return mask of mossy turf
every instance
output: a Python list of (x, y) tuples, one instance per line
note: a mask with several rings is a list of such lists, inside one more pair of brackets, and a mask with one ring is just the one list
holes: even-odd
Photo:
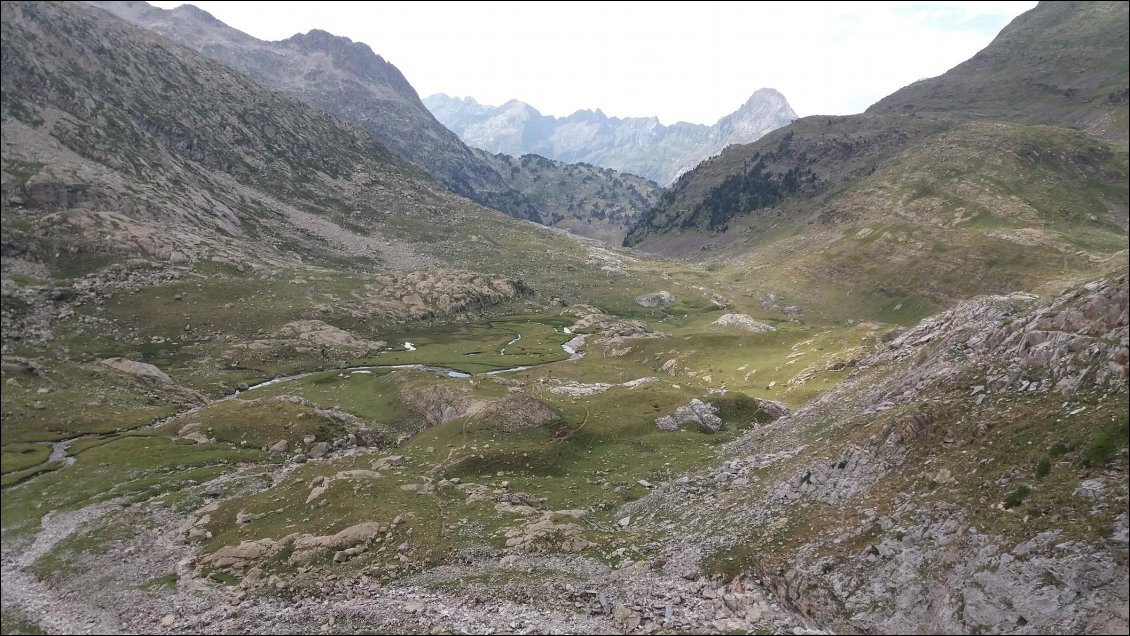
[(34, 531), (43, 515), (53, 510), (68, 510), (118, 497), (128, 501), (140, 501), (200, 484), (232, 471), (242, 463), (268, 461), (263, 452), (215, 444), (198, 445), (170, 439), (166, 430), (151, 429), (145, 431), (123, 434), (109, 441), (81, 450), (74, 464), (42, 475), (17, 485), (5, 488), (2, 493), (3, 524), (6, 532), (21, 533)]

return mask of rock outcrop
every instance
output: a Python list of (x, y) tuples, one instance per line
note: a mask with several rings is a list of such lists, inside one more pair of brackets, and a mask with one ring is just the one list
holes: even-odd
[(665, 308), (674, 304), (676, 300), (673, 294), (667, 291), (660, 291), (650, 294), (641, 295), (636, 297), (636, 303), (644, 307), (653, 308)]
[(362, 300), (363, 304), (356, 309), (393, 317), (402, 316), (420, 320), (480, 310), (506, 301), (528, 297), (533, 294), (533, 290), (520, 280), (453, 270), (427, 270), (429, 271), (396, 272), (379, 275), (375, 282), (365, 287)]
[(678, 407), (673, 415), (662, 416), (656, 420), (656, 425), (660, 430), (673, 431), (684, 425), (692, 425), (707, 431), (716, 432), (724, 429), (724, 423), (718, 415), (719, 409), (712, 405), (706, 403), (695, 397), (686, 405)]
[(745, 314), (725, 314), (710, 324), (725, 327), (732, 327), (753, 333), (767, 333), (776, 331), (775, 327), (756, 320)]
[(124, 358), (116, 357), (102, 360), (102, 364), (123, 373), (154, 384), (168, 384), (172, 383), (172, 379), (166, 374), (154, 365), (149, 364), (126, 359)]

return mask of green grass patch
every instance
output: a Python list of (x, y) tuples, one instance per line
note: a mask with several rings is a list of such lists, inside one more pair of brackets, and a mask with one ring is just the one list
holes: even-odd
[[(5, 444), (54, 441), (89, 433), (101, 433), (132, 429), (171, 414), (179, 407), (172, 399), (134, 384), (126, 378), (98, 365), (64, 363), (49, 370), (48, 380), (29, 375), (22, 378), (19, 387), (5, 386), (0, 426)], [(46, 389), (48, 393), (40, 394), (38, 389)]]
[(1087, 445), (1083, 448), (1080, 459), (1081, 466), (1089, 467), (1101, 466), (1110, 461), (1117, 451), (1125, 447), (1130, 433), (1130, 427), (1127, 414), (1123, 413), (1119, 419), (1113, 420), (1096, 431)]
[(74, 464), (13, 488), (6, 488), (0, 495), (4, 528), (9, 531), (28, 532), (38, 525), (41, 516), (52, 510), (68, 510), (120, 496), (130, 500), (144, 500), (208, 481), (233, 469), (238, 463), (263, 461), (268, 458), (261, 451), (235, 449), (219, 444), (196, 445), (175, 443), (167, 437), (168, 431), (154, 429), (122, 436), (102, 445), (85, 450)]
[(1003, 504), (1006, 510), (1020, 506), (1031, 493), (1031, 489), (1027, 485), (1023, 485), (1008, 493), (1005, 498)]
[(177, 589), (178, 575), (174, 573), (167, 574), (152, 578), (146, 581), (140, 586), (143, 590), (155, 592), (159, 592), (169, 590), (171, 591)]
[(5, 609), (0, 614), (0, 632), (7, 635), (37, 636), (48, 633), (35, 623), (11, 611)]
[(11, 472), (21, 471), (44, 463), (50, 455), (51, 447), (46, 444), (14, 443), (16, 444), (6, 444), (0, 448), (0, 473), (7, 474)]
[(258, 448), (270, 445), (280, 440), (287, 439), (291, 448), (298, 446), (306, 436), (313, 435), (317, 441), (331, 441), (345, 435), (344, 425), (319, 413), (313, 407), (284, 400), (274, 400), (268, 399), (227, 400), (208, 405), (178, 421), (180, 434), (194, 431), (221, 442)]

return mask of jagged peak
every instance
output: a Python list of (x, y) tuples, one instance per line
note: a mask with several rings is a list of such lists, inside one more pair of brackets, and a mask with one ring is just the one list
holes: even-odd
[(785, 102), (786, 98), (781, 92), (774, 88), (768, 87), (763, 87), (754, 91), (744, 104), (749, 104), (758, 101), (767, 101), (771, 100)]
[(537, 116), (541, 115), (540, 111), (527, 103), (517, 99), (510, 99), (501, 106), (499, 108), (500, 110), (509, 111), (519, 110), (533, 114)]
[(297, 44), (307, 47), (327, 48), (331, 47), (350, 48), (373, 56), (383, 61), (382, 57), (374, 52), (371, 47), (363, 42), (355, 42), (349, 37), (337, 35), (321, 29), (311, 29), (304, 34), (300, 32), (282, 41), (284, 42)]
[(462, 97), (458, 96), (452, 96), (442, 92), (436, 93), (428, 97), (427, 100), (434, 100), (441, 99), (447, 101), (456, 102), (469, 105), (478, 105), (478, 102), (471, 96)]
[(610, 118), (599, 108), (594, 109), (579, 109), (568, 116), (560, 120), (574, 122), (578, 121), (591, 122), (601, 122), (606, 121)]
[[(209, 12), (195, 5), (189, 4), (181, 4), (170, 11), (175, 14), (187, 15), (196, 20), (216, 24), (224, 24)], [(140, 6), (153, 7), (145, 2), (128, 2), (127, 5), (132, 6)]]

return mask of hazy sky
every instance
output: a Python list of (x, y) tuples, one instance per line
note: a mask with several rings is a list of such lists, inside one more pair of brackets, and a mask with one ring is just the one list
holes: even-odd
[[(438, 91), (496, 105), (516, 97), (547, 114), (565, 116), (579, 109), (601, 109), (610, 116), (658, 116), (665, 125), (682, 120), (709, 124), (740, 106), (760, 86), (779, 89), (800, 115), (855, 113), (906, 84), (942, 73), (982, 49), (1011, 19), (1034, 6), (1036, 2), (724, 2), (590, 3), (568, 2), (479, 3), (471, 2), (199, 2), (194, 3), (228, 24), (261, 39), (277, 40), (318, 28), (363, 42), (399, 68), (423, 98)], [(159, 7), (172, 8), (183, 2), (155, 2)]]

